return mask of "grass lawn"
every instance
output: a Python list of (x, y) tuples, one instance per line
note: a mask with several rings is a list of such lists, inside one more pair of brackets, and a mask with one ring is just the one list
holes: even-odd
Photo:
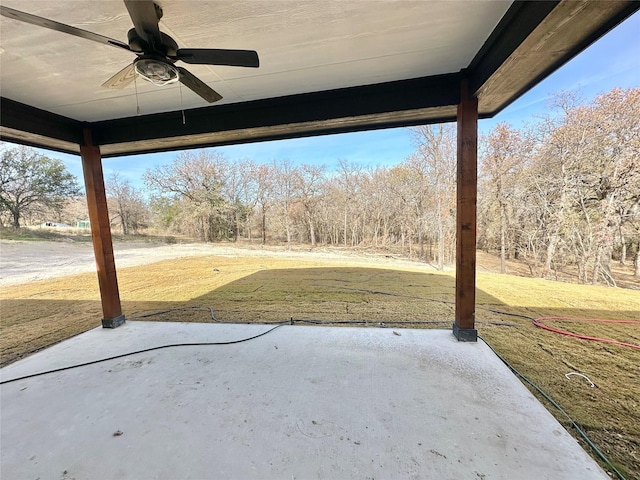
[[(455, 275), (404, 266), (366, 267), (363, 263), (331, 258), (285, 259), (266, 255), (259, 257), (201, 257), (185, 258), (119, 270), (119, 283), (124, 312), (129, 319), (202, 322), (214, 322), (208, 309), (183, 307), (211, 307), (218, 322), (286, 322), (291, 318), (313, 322), (359, 322), (364, 325), (421, 328), (452, 328)], [(544, 390), (564, 408), (627, 478), (640, 478), (640, 350), (609, 344), (575, 339), (536, 328), (529, 319), (495, 313), (499, 311), (532, 317), (547, 316), (640, 320), (640, 291), (576, 285), (545, 280), (479, 272), (477, 284), (477, 325), (480, 335), (511, 364)], [(99, 325), (101, 315), (96, 274), (92, 273), (5, 287), (1, 292), (1, 364), (5, 365), (32, 352)], [(556, 326), (582, 334), (640, 345), (640, 326), (636, 324), (615, 324), (560, 322)], [(549, 406), (560, 422), (572, 432), (568, 419)], [(579, 376), (564, 376), (572, 371), (586, 375), (596, 386)]]

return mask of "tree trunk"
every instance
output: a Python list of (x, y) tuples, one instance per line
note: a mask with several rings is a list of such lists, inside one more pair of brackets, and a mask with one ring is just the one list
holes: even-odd
[(199, 217), (197, 222), (199, 233), (200, 238), (202, 242), (206, 242), (206, 231), (203, 217)]
[(418, 235), (419, 255), (418, 259), (424, 259), (424, 246), (422, 221), (422, 217), (418, 217)]
[(389, 227), (388, 222), (386, 219), (383, 221), (383, 225), (382, 242), (382, 247), (386, 246), (388, 240), (390, 240), (389, 237)]
[(613, 250), (613, 243), (605, 243), (602, 248), (602, 251), (600, 261), (601, 268), (608, 278), (611, 279), (613, 278), (611, 272), (611, 265)]
[(438, 233), (438, 270), (442, 271), (444, 268), (445, 258), (445, 236), (444, 231), (443, 222), (442, 218), (439, 218)]
[(640, 277), (640, 240), (638, 243), (638, 247), (635, 258), (634, 263), (635, 268), (634, 271), (634, 277)]
[(237, 208), (236, 208), (234, 213), (235, 217), (235, 224), (234, 241), (238, 243), (241, 227), (241, 223)]
[(285, 229), (286, 235), (287, 249), (289, 250), (291, 247), (291, 232), (289, 223), (288, 208), (287, 209), (285, 215)]
[(543, 277), (546, 277), (551, 270), (551, 265), (555, 252), (555, 248), (557, 240), (557, 233), (554, 233), (551, 237), (547, 246), (546, 256), (545, 261), (545, 265), (542, 274)]
[(621, 248), (620, 263), (622, 266), (626, 265), (627, 249), (626, 240), (624, 235), (622, 226), (622, 222), (620, 222), (619, 227), (619, 233), (621, 244)]
[(311, 245), (314, 246), (316, 245), (316, 241), (315, 228), (312, 217), (309, 213), (307, 213), (307, 217), (309, 228), (310, 237)]
[(207, 242), (213, 242), (215, 238), (215, 221), (212, 215), (208, 215), (207, 218)]
[(15, 229), (19, 229), (20, 228), (20, 224), (19, 222), (20, 218), (20, 214), (18, 209), (17, 208), (11, 212), (13, 217), (13, 226)]
[(505, 205), (501, 201), (500, 210), (500, 233), (501, 237), (500, 242), (500, 273), (505, 275), (506, 271), (505, 257), (506, 243), (506, 218)]
[(264, 206), (262, 206), (262, 245), (266, 245), (266, 212)]
[(123, 235), (127, 235), (128, 233), (128, 227), (127, 222), (128, 224), (126, 217), (123, 213), (123, 209), (121, 207), (120, 212), (121, 226)]
[(344, 228), (343, 232), (344, 240), (344, 246), (347, 247), (347, 209), (345, 206), (344, 215)]
[(586, 267), (586, 266), (583, 259), (578, 259), (577, 261), (578, 273), (578, 283), (580, 284), (584, 284), (587, 282), (582, 280), (586, 277), (585, 271)]
[(602, 246), (598, 246), (596, 251), (592, 273), (591, 284), (593, 285), (597, 285), (598, 281), (598, 275), (600, 268), (600, 263), (602, 252)]

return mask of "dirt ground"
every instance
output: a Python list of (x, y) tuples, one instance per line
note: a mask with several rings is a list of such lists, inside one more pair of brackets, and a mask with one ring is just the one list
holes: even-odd
[[(96, 272), (96, 267), (92, 244), (88, 242), (26, 241), (0, 240), (0, 287), (60, 277), (79, 273)], [(113, 244), (117, 267), (127, 267), (148, 264), (168, 259), (211, 254), (211, 246), (194, 244), (190, 245), (164, 245), (159, 243), (123, 242)]]
[[(240, 247), (229, 245), (192, 243), (186, 244), (165, 244), (157, 242), (114, 242), (114, 252), (117, 269), (150, 264), (165, 260), (212, 255), (227, 257), (274, 257), (293, 260), (298, 259), (332, 260), (344, 259), (357, 264), (393, 265), (410, 266), (427, 271), (434, 269), (429, 265), (419, 262), (395, 258), (384, 254), (378, 255), (335, 249), (315, 248), (297, 248), (289, 250), (283, 247), (266, 247), (248, 245)], [(0, 240), (0, 287), (56, 278), (81, 273), (96, 272), (92, 243), (88, 242), (58, 241), (26, 241)]]

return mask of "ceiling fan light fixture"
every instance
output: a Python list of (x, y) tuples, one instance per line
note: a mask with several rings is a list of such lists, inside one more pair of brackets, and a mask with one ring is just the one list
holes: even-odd
[(139, 58), (135, 61), (134, 66), (136, 71), (141, 77), (155, 85), (161, 86), (171, 84), (179, 81), (179, 73), (176, 67), (170, 63), (160, 59), (150, 58)]

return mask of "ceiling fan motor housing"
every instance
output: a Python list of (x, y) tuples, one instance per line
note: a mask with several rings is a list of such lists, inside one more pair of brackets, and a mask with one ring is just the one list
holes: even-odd
[[(170, 36), (160, 31), (162, 41), (162, 45), (156, 46), (156, 50), (152, 49), (148, 42), (138, 35), (134, 27), (128, 31), (127, 38), (128, 36), (128, 43), (131, 50), (137, 53), (142, 53), (146, 54), (153, 53), (158, 53), (166, 56), (173, 57), (177, 56), (178, 45)], [(162, 50), (157, 51), (158, 49)]]

